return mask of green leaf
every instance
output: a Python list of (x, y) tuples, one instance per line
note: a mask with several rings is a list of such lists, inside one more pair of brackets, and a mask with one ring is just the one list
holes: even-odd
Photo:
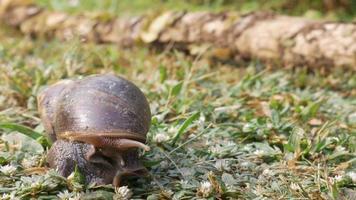
[(303, 120), (305, 120), (305, 121), (311, 118), (315, 117), (322, 103), (322, 101), (320, 100), (318, 101), (307, 104), (309, 105), (305, 108), (303, 110), (301, 113)]
[(159, 68), (159, 71), (160, 83), (162, 83), (166, 80), (167, 76), (167, 71), (165, 67), (161, 65)]
[(37, 132), (26, 126), (21, 125), (13, 123), (0, 123), (0, 129), (8, 130), (12, 131), (16, 131), (29, 137), (35, 140), (40, 143), (43, 147), (49, 147), (51, 146), (51, 142), (43, 135)]
[(149, 160), (143, 160), (142, 162), (145, 167), (152, 167), (160, 164), (164, 159), (161, 159), (157, 160), (151, 160), (153, 161)]
[(77, 192), (83, 191), (85, 183), (85, 177), (80, 171), (77, 165), (76, 164), (74, 171), (68, 178), (70, 186), (71, 189)]
[(3, 158), (5, 157), (0, 156), (0, 165), (3, 165), (7, 163), (8, 162), (7, 159)]
[(85, 178), (81, 173), (77, 165), (76, 164), (74, 172), (74, 176), (73, 181), (78, 182), (76, 183), (84, 184), (85, 182)]
[(46, 136), (42, 136), (38, 138), (35, 140), (45, 148), (47, 147), (51, 147), (52, 143)]
[(81, 198), (83, 200), (112, 200), (115, 193), (110, 192), (102, 190), (100, 190), (98, 191), (92, 192), (84, 194)]
[(292, 132), (288, 139), (288, 143), (284, 146), (288, 148), (286, 149), (291, 152), (301, 152), (300, 141), (304, 138), (305, 132), (302, 128), (298, 127), (295, 127), (292, 131)]
[(182, 137), (182, 136), (185, 132), (186, 128), (190, 125), (196, 120), (199, 118), (200, 114), (200, 112), (197, 112), (193, 114), (188, 118), (186, 119), (179, 129), (176, 134), (173, 138), (172, 142), (173, 146), (177, 141), (178, 139)]
[(333, 184), (331, 188), (332, 191), (331, 191), (333, 199), (336, 199), (334, 200), (340, 199), (339, 196), (340, 198), (340, 193), (338, 189), (337, 184)]
[(314, 152), (318, 153), (320, 152), (327, 147), (330, 143), (325, 139), (320, 139), (322, 140), (318, 140), (316, 144), (315, 144), (313, 149), (311, 150)]
[(182, 88), (183, 84), (183, 82), (180, 82), (174, 86), (173, 87), (171, 90), (171, 96), (177, 96), (180, 92)]

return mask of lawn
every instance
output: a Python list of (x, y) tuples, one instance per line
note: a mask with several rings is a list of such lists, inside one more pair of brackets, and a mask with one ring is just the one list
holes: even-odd
[[(115, 45), (84, 43), (77, 39), (63, 41), (29, 38), (4, 25), (0, 26), (0, 199), (116, 199), (124, 199), (131, 194), (133, 199), (340, 199), (356, 199), (356, 73), (350, 69), (328, 69), (305, 67), (286, 69), (264, 64), (257, 60), (233, 65), (210, 60), (204, 57), (192, 57), (178, 51), (161, 51), (143, 46), (126, 49), (119, 48)], [(46, 138), (37, 110), (36, 95), (47, 86), (65, 78), (78, 78), (95, 73), (113, 73), (131, 80), (142, 90), (149, 100), (152, 114), (152, 121), (147, 141), (152, 150), (142, 153), (143, 162), (150, 172), (150, 176), (127, 180), (127, 187), (114, 188), (110, 185), (105, 186), (85, 185), (78, 170), (69, 178), (62, 177), (46, 166), (46, 152), (50, 145)], [(72, 7), (69, 0), (66, 4), (43, 0), (38, 2), (53, 9), (65, 10), (71, 12), (104, 10), (114, 13), (123, 8), (128, 13), (139, 13), (153, 9), (151, 4), (123, 1), (118, 4), (92, 1)], [(200, 7), (199, 2), (192, 5), (183, 0), (179, 6), (193, 10), (219, 10), (230, 8), (229, 4), (207, 3)], [(319, 17), (353, 20), (352, 14), (325, 13), (319, 12)], [(262, 8), (254, 0), (242, 5), (253, 10)], [(165, 1), (159, 9), (170, 9), (175, 5), (170, 1)], [(294, 11), (290, 14), (301, 14), (301, 11)]]

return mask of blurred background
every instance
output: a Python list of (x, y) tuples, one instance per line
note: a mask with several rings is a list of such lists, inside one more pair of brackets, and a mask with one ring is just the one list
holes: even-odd
[(119, 1), (113, 0), (104, 0), (100, 1), (90, 0), (68, 0), (64, 1), (48, 0), (35, 0), (40, 4), (55, 10), (64, 10), (69, 12), (88, 11), (102, 11), (117, 15), (121, 15), (125, 14), (132, 15), (153, 11), (166, 10), (182, 10), (195, 11), (199, 10), (220, 11), (238, 11), (242, 13), (246, 13), (259, 10), (266, 11), (273, 11), (280, 14), (304, 16), (310, 18), (319, 19), (321, 18), (333, 20), (351, 21), (355, 20), (356, 10), (356, 0), (183, 0), (179, 1), (171, 0), (123, 0)]

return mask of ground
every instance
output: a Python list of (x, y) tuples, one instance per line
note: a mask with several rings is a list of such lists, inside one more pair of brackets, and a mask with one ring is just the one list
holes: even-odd
[[(237, 65), (214, 62), (203, 57), (192, 57), (178, 51), (161, 51), (140, 46), (130, 49), (121, 49), (114, 45), (87, 44), (78, 39), (66, 42), (53, 40), (25, 38), (12, 29), (0, 24), (0, 165), (0, 189), (1, 199), (10, 199), (14, 196), (23, 199), (74, 199), (79, 196), (83, 199), (122, 199), (132, 193), (132, 198), (155, 199), (330, 199), (353, 199), (356, 195), (356, 75), (349, 69), (325, 69), (302, 66), (290, 69), (264, 64), (256, 60)], [(128, 181), (128, 188), (122, 187), (116, 190), (110, 186), (83, 185), (78, 171), (68, 179), (58, 176), (55, 171), (46, 167), (46, 152), (49, 145), (46, 139), (37, 134), (45, 134), (37, 112), (36, 96), (44, 87), (64, 78), (77, 78), (94, 73), (113, 73), (127, 78), (137, 84), (148, 98), (152, 113), (152, 125), (147, 137), (152, 151), (142, 153), (142, 159), (150, 172), (150, 176)], [(51, 1), (39, 1), (45, 5), (51, 2), (52, 8), (57, 9)], [(63, 10), (75, 11), (67, 3)], [(84, 5), (89, 10), (96, 6)]]

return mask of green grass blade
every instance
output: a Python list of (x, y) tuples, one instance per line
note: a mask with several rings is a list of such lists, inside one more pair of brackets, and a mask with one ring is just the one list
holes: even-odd
[(196, 120), (199, 118), (200, 114), (200, 112), (197, 112), (193, 114), (188, 118), (186, 119), (179, 129), (174, 137), (173, 136), (172, 144), (175, 145), (175, 144), (179, 138), (183, 137), (182, 136), (185, 132), (186, 128), (190, 125)]
[(26, 126), (17, 124), (15, 123), (0, 123), (0, 129), (8, 130), (12, 131), (16, 131), (25, 135), (35, 140), (40, 143), (43, 147), (49, 147), (51, 144), (49, 140), (43, 135), (37, 132)]
[(183, 84), (183, 82), (180, 82), (174, 86), (171, 90), (171, 96), (177, 96), (180, 92), (182, 88)]

